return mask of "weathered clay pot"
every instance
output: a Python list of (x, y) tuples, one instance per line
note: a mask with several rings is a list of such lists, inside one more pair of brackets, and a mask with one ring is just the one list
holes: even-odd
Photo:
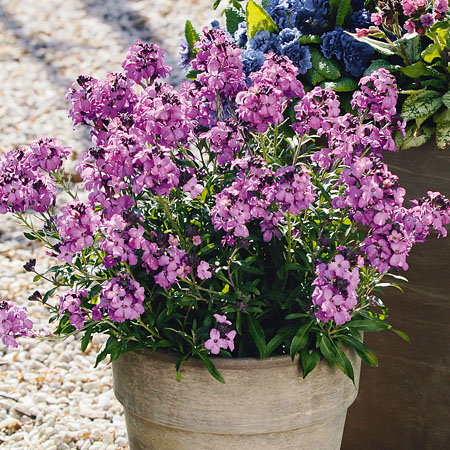
[[(289, 357), (275, 357), (262, 360), (251, 358), (218, 358), (213, 361), (226, 381), (225, 385), (215, 380), (198, 360), (189, 360), (181, 366), (182, 381), (178, 382), (175, 377), (175, 357), (165, 353), (145, 351), (124, 353), (113, 364), (114, 386), (115, 395), (124, 407), (130, 446), (131, 450), (208, 450), (219, 448), (230, 450), (312, 450), (339, 450), (347, 409), (356, 397), (357, 389), (339, 369), (330, 369), (326, 362), (320, 361), (317, 367), (306, 379), (302, 379), (297, 360), (293, 363)], [(355, 380), (359, 380), (360, 360), (352, 351), (348, 355), (355, 368)]]
[[(401, 275), (408, 277), (409, 283), (401, 283), (404, 293), (393, 289), (386, 291), (384, 301), (388, 307), (392, 325), (408, 334), (411, 340), (410, 345), (391, 333), (366, 333), (365, 342), (379, 357), (379, 369), (364, 367), (362, 371), (362, 380), (357, 400), (349, 410), (343, 441), (342, 450), (441, 450), (450, 448), (450, 348), (449, 344), (450, 326), (450, 238), (440, 240), (431, 235), (426, 244), (416, 244), (408, 260), (410, 269)], [(403, 151), (387, 157), (390, 170), (400, 176), (400, 184), (406, 188), (408, 198), (418, 198), (425, 195), (428, 190), (439, 191), (450, 198), (450, 151), (441, 152), (432, 144), (422, 147)]]

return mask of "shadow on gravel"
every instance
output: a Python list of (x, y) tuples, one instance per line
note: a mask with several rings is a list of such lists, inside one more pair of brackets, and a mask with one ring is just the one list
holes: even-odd
[[(126, 0), (81, 0), (83, 7), (88, 14), (99, 18), (120, 34), (126, 44), (130, 45), (137, 39), (144, 41), (149, 41), (154, 39), (153, 34), (146, 17), (142, 15), (131, 7), (130, 1)], [(149, 6), (153, 3), (149, 1)]]

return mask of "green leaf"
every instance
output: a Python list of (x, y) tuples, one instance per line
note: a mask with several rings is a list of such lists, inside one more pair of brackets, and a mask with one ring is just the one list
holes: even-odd
[(322, 42), (322, 40), (320, 36), (318, 35), (308, 34), (310, 35), (301, 35), (299, 38), (299, 42), (301, 45), (312, 44), (321, 44)]
[(320, 342), (319, 347), (321, 352), (323, 356), (327, 359), (331, 367), (335, 362), (336, 364), (336, 355), (335, 348), (330, 340), (327, 336), (323, 335), (321, 336), (320, 337)]
[(57, 288), (55, 287), (46, 292), (42, 299), (42, 302), (44, 305), (53, 294), (56, 290)]
[(378, 331), (387, 329), (391, 326), (388, 323), (381, 320), (373, 319), (367, 319), (365, 320), (353, 320), (348, 323), (348, 327), (363, 331)]
[(402, 136), (400, 132), (396, 132), (395, 139), (398, 150), (406, 150), (404, 149), (419, 147), (427, 143), (435, 131), (435, 128), (430, 126), (422, 126), (419, 130), (415, 124), (411, 124), (407, 126), (406, 131), (405, 137)]
[(447, 108), (450, 108), (450, 91), (449, 91), (445, 94), (444, 94), (442, 98), (443, 102)]
[(436, 43), (431, 43), (421, 54), (421, 56), (425, 62), (432, 63), (435, 58), (441, 58), (441, 54), (440, 52), (445, 48)]
[(320, 359), (320, 353), (316, 350), (312, 350), (310, 354), (310, 352), (307, 348), (303, 348), (300, 352), (302, 368), (303, 370), (303, 378), (307, 378), (306, 377), (316, 366)]
[(450, 122), (447, 122), (443, 123), (438, 123), (436, 129), (436, 142), (439, 148), (443, 150), (444, 149), (448, 146), (450, 145)]
[(353, 383), (355, 383), (354, 376), (354, 371), (352, 365), (347, 356), (343, 351), (337, 344), (335, 347), (337, 358), (336, 365), (351, 379)]
[(300, 350), (306, 346), (308, 342), (308, 338), (309, 330), (313, 323), (311, 319), (310, 321), (306, 323), (298, 330), (291, 343), (290, 350), (291, 359), (294, 360), (295, 356)]
[(420, 55), (421, 48), (420, 39), (420, 35), (415, 33), (413, 34), (406, 34), (402, 40), (404, 43), (406, 50), (406, 54), (410, 63), (414, 63), (420, 60)]
[(93, 330), (93, 326), (89, 327), (84, 335), (81, 340), (81, 351), (84, 353), (91, 339), (91, 337)]
[(191, 20), (187, 20), (185, 26), (185, 36), (187, 41), (189, 45), (191, 56), (195, 55), (194, 54), (194, 46), (196, 42), (200, 40), (200, 37), (190, 21)]
[(215, 1), (213, 5), (213, 9), (215, 10), (217, 9), (221, 2), (221, 0), (215, 0)]
[(364, 73), (364, 76), (370, 75), (372, 73), (381, 68), (385, 68), (391, 72), (399, 71), (398, 70), (402, 67), (398, 65), (394, 65), (383, 59), (373, 60), (372, 62), (369, 66)]
[(262, 360), (266, 356), (266, 346), (264, 330), (254, 317), (250, 315), (247, 315), (249, 332), (252, 337), (255, 344), (259, 351)]
[(317, 48), (312, 47), (310, 48), (312, 68), (318, 72), (322, 76), (327, 79), (332, 80), (337, 80), (341, 75), (338, 64), (334, 61), (325, 57)]
[(182, 363), (183, 362), (187, 360), (188, 360), (190, 355), (186, 354), (177, 359), (175, 366), (176, 372), (176, 377), (177, 381), (181, 381), (182, 378), (180, 370), (180, 367)]
[(358, 38), (355, 33), (351, 33), (346, 31), (345, 32), (353, 37), (357, 40), (361, 42), (363, 42), (371, 46), (377, 52), (386, 56), (391, 56), (396, 54), (397, 53), (392, 47), (392, 46), (387, 43), (373, 39), (373, 38), (366, 37), (362, 37)]
[(247, 34), (249, 39), (255, 36), (256, 32), (260, 31), (267, 30), (272, 33), (278, 32), (278, 28), (277, 26), (269, 14), (260, 6), (256, 4), (253, 0), (249, 0), (246, 9), (247, 30)]
[(200, 72), (193, 69), (189, 69), (185, 75), (187, 79), (196, 80), (197, 76)]
[(340, 0), (336, 15), (336, 23), (335, 21), (336, 26), (342, 26), (348, 14), (351, 10), (350, 6), (351, 4), (351, 0)]
[(24, 235), (26, 239), (33, 241), (39, 238), (36, 237), (36, 236), (28, 232), (24, 232), (23, 235)]
[(285, 341), (286, 337), (286, 333), (278, 333), (269, 341), (266, 347), (266, 356), (268, 356), (280, 346)]
[(378, 367), (378, 360), (376, 356), (367, 346), (357, 339), (352, 336), (344, 335), (339, 338), (348, 345), (355, 349), (358, 354), (363, 361), (369, 365), (374, 367)]
[(220, 373), (217, 369), (212, 361), (205, 355), (201, 353), (197, 354), (201, 360), (206, 367), (210, 374), (221, 383), (225, 384), (225, 381)]
[(434, 122), (439, 124), (443, 124), (447, 122), (450, 122), (450, 110), (448, 107), (437, 113), (433, 116), (433, 120)]
[(330, 16), (333, 17), (334, 17), (337, 12), (337, 10), (341, 1), (342, 0), (330, 0), (329, 5), (330, 3)]
[(33, 281), (34, 282), (36, 282), (40, 280), (42, 276), (38, 274), (34, 276)]
[(426, 90), (424, 92), (407, 97), (403, 104), (401, 114), (406, 120), (411, 120), (419, 118), (425, 118), (434, 114), (443, 104), (442, 95), (436, 91)]
[(308, 317), (308, 314), (304, 313), (292, 313), (285, 316), (285, 320), (289, 320), (296, 319), (302, 317)]
[(358, 88), (358, 84), (356, 80), (352, 78), (343, 76), (339, 79), (335, 81), (326, 81), (322, 82), (320, 86), (324, 88), (328, 88), (333, 90), (337, 92), (353, 92)]
[(321, 75), (314, 69), (312, 68), (308, 70), (305, 76), (308, 82), (314, 86), (318, 85), (321, 82), (326, 78)]
[(402, 68), (402, 73), (411, 78), (419, 78), (423, 76), (428, 76), (430, 75), (429, 71), (427, 67), (423, 61), (419, 61), (413, 64)]
[(245, 16), (239, 11), (235, 8), (233, 7), (229, 7), (224, 10), (224, 11), (226, 19), (226, 24), (227, 30), (232, 36), (237, 31), (239, 23), (240, 23), (245, 20)]
[(408, 335), (404, 332), (400, 330), (392, 328), (389, 329), (392, 331), (404, 340), (409, 343), (410, 341), (410, 339)]

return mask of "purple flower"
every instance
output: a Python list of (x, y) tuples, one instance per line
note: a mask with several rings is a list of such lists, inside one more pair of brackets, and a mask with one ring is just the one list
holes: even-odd
[(432, 14), (424, 14), (421, 18), (421, 24), (425, 27), (429, 27), (433, 25), (434, 23), (434, 18)]
[(82, 308), (83, 298), (86, 299), (89, 293), (85, 290), (76, 291), (72, 290), (68, 290), (64, 295), (60, 297), (60, 302), (59, 315), (69, 315), (69, 322), (74, 325), (76, 329), (80, 330), (83, 328), (85, 320), (88, 310)]
[(199, 279), (203, 280), (208, 279), (212, 277), (211, 268), (211, 267), (209, 263), (205, 261), (201, 261), (197, 268), (197, 275)]
[(222, 338), (220, 333), (218, 329), (214, 328), (210, 330), (210, 339), (206, 341), (204, 345), (206, 349), (210, 350), (212, 354), (218, 354), (220, 353), (220, 349), (224, 349), (228, 348), (228, 343), (226, 339)]
[(99, 309), (108, 314), (111, 320), (117, 322), (123, 322), (128, 319), (135, 320), (139, 318), (144, 311), (144, 308), (142, 304), (145, 299), (145, 295), (144, 288), (136, 281), (130, 278), (128, 274), (121, 274), (117, 277), (115, 277), (104, 284), (100, 296), (100, 301), (98, 305)]
[(15, 306), (6, 301), (0, 301), (0, 338), (5, 346), (17, 348), (18, 344), (15, 337), (22, 336), (31, 336), (30, 332), (34, 324), (27, 317), (27, 309)]
[(128, 48), (125, 61), (121, 64), (128, 78), (138, 84), (140, 84), (143, 80), (149, 84), (151, 84), (158, 78), (164, 78), (171, 74), (171, 69), (163, 64), (164, 52), (156, 43), (148, 44), (143, 44), (139, 39), (135, 44)]

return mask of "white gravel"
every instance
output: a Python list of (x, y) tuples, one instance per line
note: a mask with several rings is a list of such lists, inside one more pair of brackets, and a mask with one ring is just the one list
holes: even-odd
[[(137, 39), (159, 42), (166, 51), (167, 63), (176, 67), (178, 41), (182, 37), (186, 18), (190, 18), (198, 30), (218, 15), (212, 12), (212, 0), (0, 0), (0, 152), (25, 144), (42, 135), (57, 137), (64, 144), (72, 147), (76, 156), (89, 147), (88, 135), (82, 130), (73, 131), (68, 117), (68, 102), (64, 97), (68, 86), (80, 73), (101, 77), (107, 72), (119, 71), (127, 47)], [(70, 449), (111, 450), (128, 449), (126, 431), (121, 407), (113, 395), (110, 367), (104, 364), (94, 370), (95, 356), (103, 341), (98, 337), (83, 354), (76, 338), (70, 338), (64, 341), (47, 341), (23, 338), (18, 350), (0, 348), (0, 448), (7, 450), (63, 450)], [(0, 215), (0, 298), (28, 306), (30, 315), (37, 327), (47, 329), (48, 311), (39, 305), (28, 302), (27, 298), (36, 288), (45, 293), (45, 282), (32, 283), (32, 275), (24, 271), (22, 265), (32, 257), (38, 260), (37, 267), (44, 270), (52, 263), (38, 244), (27, 241), (13, 218)], [(184, 76), (176, 69), (172, 82), (178, 83)], [(73, 168), (75, 159), (69, 167)]]

